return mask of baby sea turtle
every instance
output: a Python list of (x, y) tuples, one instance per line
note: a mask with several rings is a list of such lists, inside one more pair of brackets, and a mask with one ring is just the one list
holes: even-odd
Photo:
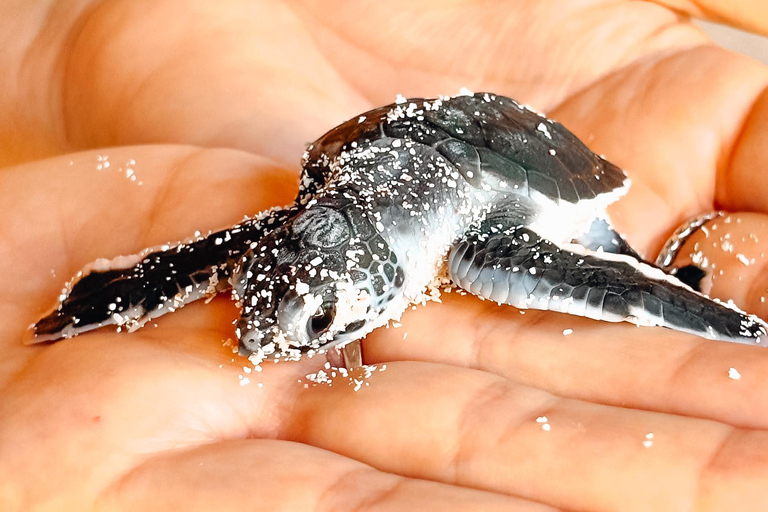
[(699, 294), (676, 278), (643, 261), (607, 221), (606, 207), (626, 192), (630, 183), (623, 171), (594, 153), (561, 125), (503, 96), (481, 93), (431, 99), (400, 99), (394, 104), (371, 110), (329, 131), (306, 149), (297, 202), (285, 208), (269, 210), (236, 226), (193, 241), (112, 260), (99, 260), (84, 268), (64, 290), (56, 308), (32, 327), (36, 341), (68, 337), (109, 324), (132, 329), (190, 302), (231, 287), (242, 312), (236, 327), (240, 353), (257, 363), (265, 358), (294, 359), (305, 353), (343, 345), (400, 316), (409, 305), (424, 300), (436, 284), (448, 282), (484, 298), (522, 308), (544, 309), (609, 321), (662, 326), (713, 339), (759, 344), (768, 326), (761, 320)]

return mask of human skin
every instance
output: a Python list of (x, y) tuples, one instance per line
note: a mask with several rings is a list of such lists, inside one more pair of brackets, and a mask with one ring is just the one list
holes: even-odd
[(598, 322), (546, 312), (525, 312), (454, 294), (405, 314), (402, 328), (381, 329), (362, 342), (366, 363), (380, 365), (358, 390), (341, 376), (331, 386), (309, 383), (305, 376), (323, 366), (323, 357), (265, 366), (256, 373), (222, 341), (233, 338), (237, 310), (226, 295), (187, 307), (131, 334), (105, 329), (55, 344), (24, 346), (27, 327), (53, 305), (63, 283), (85, 264), (229, 225), (268, 207), (292, 202), (303, 145), (349, 117), (403, 96), (454, 94), (463, 86), (511, 96), (559, 119), (595, 150), (628, 170), (634, 186), (610, 211), (620, 232), (651, 260), (674, 228), (692, 215), (717, 209), (735, 212), (700, 249), (717, 270), (710, 293), (767, 318), (765, 256), (768, 246), (767, 68), (714, 46), (684, 16), (689, 11), (768, 33), (768, 16), (759, 2), (669, 2), (679, 13), (649, 2), (537, 0), (504, 2), (364, 2), (44, 1), (13, 0), (0, 6), (0, 283), (0, 510), (533, 510), (551, 507), (578, 510), (765, 510), (768, 506), (768, 350), (712, 341), (664, 330)]

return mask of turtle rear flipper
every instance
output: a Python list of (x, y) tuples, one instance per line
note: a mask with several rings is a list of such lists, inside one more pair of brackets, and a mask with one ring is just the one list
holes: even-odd
[(590, 251), (600, 251), (629, 256), (639, 261), (643, 261), (642, 257), (629, 245), (619, 233), (615, 231), (608, 220), (601, 218), (596, 218), (591, 224), (589, 230), (575, 238), (575, 242), (583, 246)]
[(712, 300), (692, 290), (673, 277), (652, 266), (624, 255), (604, 254), (584, 254), (556, 246), (525, 227), (510, 227), (493, 234), (482, 225), (480, 230), (455, 245), (449, 257), (449, 272), (453, 281), (466, 290), (489, 299), (521, 308), (552, 310), (611, 322), (628, 321), (642, 325), (661, 326), (711, 339), (755, 344), (767, 339), (768, 325), (758, 318)]
[(123, 256), (110, 260), (98, 260), (85, 267), (61, 294), (59, 304), (46, 316), (31, 326), (32, 334), (27, 343), (50, 341), (66, 338), (107, 325), (116, 325), (133, 331), (150, 320), (177, 309), (191, 302), (231, 287), (229, 279), (235, 266), (245, 251), (288, 217), (293, 210), (272, 210), (232, 228), (213, 233), (196, 241), (149, 251), (133, 256)]

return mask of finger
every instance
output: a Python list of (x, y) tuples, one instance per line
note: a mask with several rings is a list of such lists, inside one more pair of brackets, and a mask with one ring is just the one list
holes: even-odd
[[(11, 10), (1, 23), (7, 31), (27, 43), (29, 32), (42, 32), (40, 43), (14, 44), (5, 59), (18, 80), (7, 83), (4, 91), (10, 109), (6, 126), (0, 121), (0, 133), (16, 144), (4, 144), (0, 165), (78, 149), (159, 142), (184, 143), (214, 147), (246, 148), (287, 165), (296, 165), (306, 144), (332, 126), (371, 106), (344, 82), (318, 51), (299, 20), (283, 2), (246, 3), (237, 1), (221, 2), (214, 9), (209, 3), (167, 0), (160, 2), (81, 3), (80, 10), (64, 9), (68, 14), (52, 21), (45, 13), (61, 2), (48, 2), (39, 6), (42, 12), (24, 9)], [(48, 84), (42, 93), (39, 84)]]
[(406, 360), (431, 361), (476, 368), (495, 373), (517, 382), (543, 389), (556, 395), (599, 403), (717, 420), (727, 424), (753, 428), (768, 428), (768, 412), (760, 405), (768, 399), (768, 389), (760, 383), (768, 370), (768, 352), (762, 348), (706, 340), (660, 328), (637, 327), (627, 323), (611, 324), (549, 312), (527, 311), (480, 301), (472, 296), (462, 297), (449, 294), (443, 296), (442, 303), (408, 312), (402, 320), (402, 327), (374, 333), (364, 342), (363, 351), (366, 363)]
[(0, 343), (5, 354), (2, 364), (11, 372), (31, 351), (22, 351), (20, 340), (30, 324), (52, 305), (65, 282), (85, 264), (97, 258), (133, 254), (146, 247), (186, 239), (198, 230), (204, 232), (241, 221), (245, 213), (253, 214), (277, 204), (291, 202), (296, 189), (295, 176), (267, 161), (245, 153), (226, 150), (200, 150), (196, 148), (151, 146), (112, 149), (81, 153), (6, 169), (0, 175), (0, 231), (4, 240), (0, 247), (0, 276), (5, 290), (0, 301)]
[[(37, 351), (3, 388), (0, 396), (0, 478), (4, 488), (42, 503), (65, 502), (94, 496), (122, 475), (161, 452), (188, 449), (222, 439), (242, 439), (249, 435), (273, 438), (278, 431), (283, 413), (294, 393), (302, 389), (297, 377), (307, 374), (318, 362), (309, 360), (294, 364), (272, 365), (267, 376), (245, 368), (247, 361), (233, 353), (231, 347), (224, 347), (219, 331), (208, 329), (164, 330), (142, 331), (127, 336), (114, 333), (95, 333), (45, 347)], [(207, 308), (199, 308), (201, 314), (211, 314)], [(71, 506), (58, 508), (84, 509), (88, 507)]]
[(764, 142), (765, 134), (768, 130), (768, 89), (764, 88), (752, 107), (739, 134), (739, 138), (732, 152), (728, 153), (729, 159), (720, 176), (717, 199), (718, 207), (734, 211), (746, 210), (765, 212), (768, 208), (765, 199), (768, 189), (765, 177), (768, 170), (768, 150)]
[[(304, 445), (282, 441), (243, 440), (212, 444), (188, 451), (163, 454), (133, 470), (110, 487), (97, 502), (97, 509), (120, 510), (150, 509), (155, 510), (238, 510), (290, 511), (297, 510), (332, 511), (349, 510), (363, 511), (412, 510), (429, 511), (500, 510), (552, 510), (546, 506), (501, 495), (388, 474), (335, 454)], [(190, 494), (190, 485), (196, 491)]]
[[(184, 452), (214, 440), (291, 435), (285, 419), (294, 406), (296, 395), (305, 389), (300, 379), (322, 363), (315, 360), (267, 365), (260, 373), (243, 366), (247, 362), (226, 349), (216, 333), (189, 324), (187, 329), (160, 328), (120, 339), (118, 334), (91, 335), (53, 345), (40, 352), (0, 393), (0, 414), (7, 419), (0, 426), (0, 465), (0, 480), (19, 494), (42, 503), (54, 501), (78, 509), (111, 485), (106, 502), (151, 498), (158, 492), (167, 499), (176, 499), (183, 486), (200, 477), (198, 459), (186, 466)], [(195, 486), (214, 493), (222, 480), (238, 486), (220, 489), (237, 502), (245, 491), (251, 496), (280, 490), (275, 480), (302, 484), (290, 495), (308, 501), (316, 499), (359, 501), (362, 506), (396, 507), (409, 502), (431, 507), (451, 503), (462, 507), (474, 501), (493, 509), (503, 507), (539, 509), (504, 497), (383, 475), (363, 468), (356, 474), (353, 462), (344, 460), (315, 462), (324, 467), (323, 478), (313, 470), (311, 450), (302, 447), (301, 462), (289, 462), (265, 453), (263, 447), (242, 450), (243, 457), (220, 455), (213, 444), (216, 460), (226, 460), (227, 470), (208, 486)], [(173, 317), (214, 316), (215, 304), (197, 308), (193, 305)], [(168, 487), (170, 466), (177, 475), (176, 486)], [(348, 486), (346, 480), (368, 483), (368, 487)], [(302, 475), (314, 476), (318, 481), (311, 487)], [(179, 453), (183, 455), (155, 458), (159, 452)], [(261, 482), (271, 489), (258, 490)], [(286, 499), (280, 492), (273, 499)], [(147, 485), (147, 479), (162, 486)]]
[[(117, 335), (85, 336), (49, 347), (28, 364), (23, 373), (4, 389), (0, 402), (0, 413), (8, 419), (0, 428), (0, 438), (14, 441), (0, 446), (0, 475), (9, 485), (42, 501), (53, 499), (66, 502), (93, 496), (115, 479), (150, 459), (158, 452), (191, 448), (215, 439), (286, 435), (285, 416), (293, 407), (295, 395), (304, 389), (297, 377), (306, 375), (317, 362), (305, 359), (302, 363), (270, 365), (261, 373), (244, 371), (242, 360), (230, 352), (232, 363), (219, 363), (227, 355), (216, 335), (204, 330), (179, 331), (167, 342), (169, 331), (161, 326), (157, 331), (135, 333), (121, 345)], [(480, 496), (438, 488), (439, 494), (454, 498), (458, 504), (471, 500), (513, 506), (515, 502)], [(433, 494), (417, 487), (404, 493), (403, 499), (420, 492), (426, 500)], [(76, 457), (80, 472), (73, 474), (69, 462)], [(381, 499), (400, 502), (399, 491)], [(234, 472), (239, 460), (235, 457), (227, 462)], [(275, 470), (273, 461), (262, 469), (268, 474)], [(101, 347), (101, 338), (107, 337), (112, 348)], [(183, 351), (174, 339), (186, 338)], [(62, 464), (45, 464), (52, 456)], [(48, 435), (41, 435), (41, 429), (53, 429)], [(247, 464), (240, 472), (251, 473)], [(89, 446), (87, 451), (78, 450), (83, 445)]]
[[(406, 1), (384, 4), (351, 4), (336, 1), (336, 8), (306, 0), (292, 1), (295, 11), (307, 22), (307, 29), (325, 56), (346, 80), (376, 103), (388, 103), (394, 94), (431, 97), (439, 91), (450, 95), (464, 86), (477, 91), (490, 91), (508, 95), (544, 110), (550, 109), (575, 91), (580, 90), (607, 74), (649, 54), (704, 43), (706, 39), (702, 32), (669, 11), (646, 3), (626, 2), (601, 3), (516, 1), (490, 6), (483, 2), (463, 2), (448, 4)], [(406, 38), (402, 33), (403, 19), (411, 28)], [(611, 44), (605, 44), (606, 29), (611, 32)], [(461, 34), (462, 44), (457, 44), (455, 34)], [(573, 59), (575, 46), (579, 57)]]
[[(9, 70), (24, 64), (19, 80), (8, 84), (9, 121), (0, 133), (14, 144), (5, 144), (5, 163), (78, 148), (156, 142), (184, 142), (198, 145), (234, 147), (260, 153), (287, 165), (294, 163), (306, 144), (331, 127), (378, 104), (390, 103), (397, 93), (427, 97), (458, 92), (462, 86), (499, 92), (546, 109), (605, 75), (651, 53), (704, 43), (704, 34), (665, 9), (644, 3), (626, 2), (584, 6), (578, 2), (516, 2), (491, 8), (479, 1), (437, 6), (430, 2), (399, 2), (393, 5), (298, 2), (221, 2), (215, 5), (167, 0), (160, 2), (101, 3), (45, 25), (45, 36), (36, 44), (10, 52)], [(24, 41), (39, 28), (9, 15), (5, 23), (9, 32)], [(402, 36), (403, 19), (410, 28), (407, 38)], [(40, 105), (33, 116), (26, 115), (31, 105)], [(605, 33), (611, 33), (611, 45), (605, 45)], [(41, 83), (52, 84), (42, 94)]]
[(768, 34), (768, 11), (764, 2), (757, 0), (737, 0), (733, 1), (717, 0), (655, 0), (657, 3), (692, 16), (739, 27), (764, 35)]
[(421, 363), (393, 363), (370, 379), (370, 385), (355, 393), (350, 386), (319, 386), (302, 393), (292, 414), (291, 439), (312, 444), (359, 460), (384, 471), (514, 495), (556, 506), (593, 510), (683, 510), (705, 504), (714, 510), (744, 504), (758, 509), (767, 505), (763, 488), (768, 472), (765, 455), (768, 444), (767, 432), (734, 429), (714, 422), (605, 406), (554, 397), (547, 393), (478, 371)]
[[(283, 202), (291, 202), (295, 191), (295, 176), (264, 160), (244, 153), (222, 150), (203, 150), (187, 147), (155, 147), (118, 148), (87, 152), (8, 169), (0, 175), (0, 199), (3, 205), (2, 218), (7, 244), (3, 244), (1, 257), (12, 285), (10, 289), (25, 298), (34, 290), (51, 293), (51, 269), (57, 276), (55, 288), (85, 263), (99, 257), (134, 253), (145, 247), (187, 238), (197, 230), (204, 232), (241, 221), (245, 212), (254, 213)], [(39, 276), (39, 268), (49, 269), (47, 275)]]
[(755, 213), (732, 213), (716, 218), (706, 223), (692, 234), (681, 247), (672, 265), (677, 268), (693, 266), (705, 272), (700, 284), (702, 292), (725, 301), (731, 300), (739, 307), (764, 318), (768, 317), (768, 273), (765, 268), (768, 264), (768, 215)]
[[(555, 117), (568, 126), (593, 149), (627, 170), (633, 184), (627, 196), (613, 205), (611, 215), (620, 232), (627, 234), (630, 244), (643, 254), (656, 254), (671, 231), (690, 217), (713, 209), (716, 197), (717, 171), (722, 169), (738, 138), (753, 103), (768, 82), (768, 72), (763, 65), (713, 46), (698, 46), (683, 51), (659, 54), (621, 70), (575, 95), (557, 109)], [(723, 78), (714, 84), (705, 77), (715, 75)]]

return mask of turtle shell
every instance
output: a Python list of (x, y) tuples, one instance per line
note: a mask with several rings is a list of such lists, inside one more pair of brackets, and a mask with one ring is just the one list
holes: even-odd
[(384, 138), (409, 139), (432, 147), (456, 166), (468, 182), (476, 186), (482, 182), (483, 173), (491, 172), (497, 176), (521, 184), (520, 190), (537, 192), (555, 201), (574, 203), (612, 192), (625, 186), (626, 175), (624, 171), (594, 153), (562, 125), (506, 97), (484, 93), (446, 98), (402, 100), (390, 105), (371, 110), (342, 124), (328, 132), (311, 145), (306, 156), (305, 171), (316, 180), (327, 171), (328, 162), (353, 144)]

